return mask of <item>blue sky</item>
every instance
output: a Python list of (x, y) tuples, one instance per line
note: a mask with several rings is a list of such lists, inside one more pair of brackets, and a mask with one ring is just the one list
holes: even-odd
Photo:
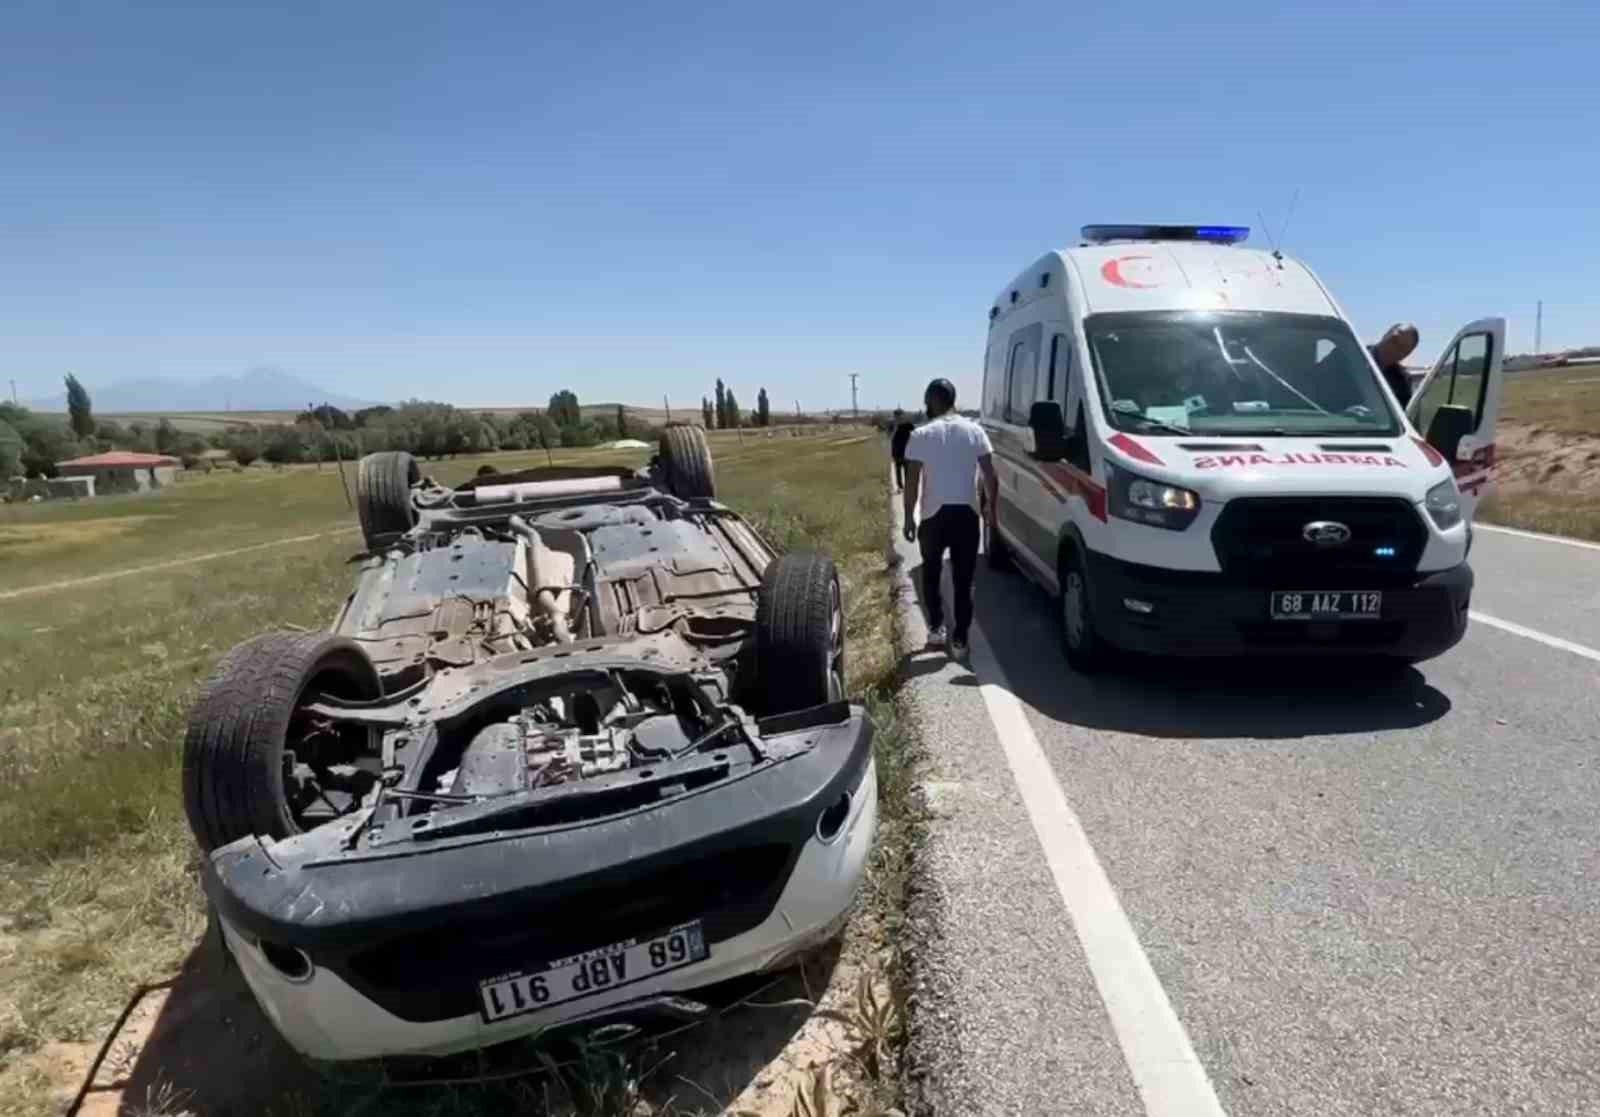
[(976, 395), (990, 297), (1017, 270), (1091, 221), (1186, 220), (1278, 225), (1299, 189), (1286, 247), (1316, 268), (1368, 337), (1398, 317), (1417, 321), (1430, 358), (1468, 318), (1507, 314), (1513, 351), (1532, 348), (1534, 300), (1545, 300), (1545, 348), (1600, 342), (1600, 215), (1597, 211), (1600, 10), (1581, 5), (1339, 4), (1319, 12), (1288, 5), (874, 4), (142, 4), (14, 0), (0, 11), (0, 371), (26, 397), (55, 393), (66, 370), (93, 386), (145, 375), (191, 380), (271, 364), (349, 395), (491, 404), (533, 403), (566, 386), (589, 400), (696, 402), (720, 374), (751, 404), (759, 387), (812, 409), (849, 404), (848, 372), (860, 372), (863, 406), (913, 401), (932, 374)]

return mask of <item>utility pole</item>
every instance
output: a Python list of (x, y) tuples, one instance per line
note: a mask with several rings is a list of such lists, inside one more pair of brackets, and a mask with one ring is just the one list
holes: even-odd
[(1534, 351), (1535, 355), (1542, 353), (1542, 300), (1537, 302), (1536, 319), (1536, 331)]
[(12, 401), (15, 406), (18, 402), (16, 384), (13, 377), (10, 381)]
[(663, 399), (664, 407), (666, 414), (666, 421), (670, 424), (672, 421), (670, 406), (667, 395), (664, 394)]
[(859, 374), (851, 373), (849, 375), (852, 382), (852, 411), (853, 419), (859, 419), (858, 398), (858, 388), (857, 383)]

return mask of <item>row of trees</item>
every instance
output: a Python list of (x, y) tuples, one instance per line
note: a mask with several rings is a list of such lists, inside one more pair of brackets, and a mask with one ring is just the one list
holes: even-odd
[(59, 461), (115, 449), (172, 455), (191, 468), (215, 456), (207, 451), (224, 451), (242, 466), (261, 460), (278, 464), (349, 460), (377, 450), (406, 450), (423, 457), (510, 450), (589, 446), (620, 437), (654, 438), (655, 430), (630, 418), (620, 404), (613, 415), (585, 416), (575, 393), (566, 389), (553, 394), (546, 408), (509, 413), (476, 412), (437, 402), (417, 400), (348, 412), (327, 403), (309, 407), (288, 424), (244, 425), (206, 435), (178, 430), (170, 421), (118, 423), (93, 417), (91, 397), (74, 376), (67, 376), (68, 420), (8, 403), (0, 404), (0, 482), (19, 474), (30, 477), (53, 476)]
[(574, 393), (565, 389), (552, 396), (547, 409), (504, 413), (477, 412), (438, 402), (411, 400), (394, 407), (375, 407), (347, 414), (326, 404), (304, 411), (292, 425), (269, 426), (233, 431), (222, 437), (221, 446), (240, 464), (248, 465), (259, 458), (277, 464), (350, 460), (378, 450), (405, 450), (424, 458), (499, 451), (591, 446), (620, 437), (654, 436), (653, 430), (629, 419), (620, 405), (613, 416), (584, 417)]
[(706, 429), (733, 429), (744, 426), (767, 427), (771, 425), (770, 405), (767, 391), (764, 387), (758, 390), (757, 404), (753, 413), (747, 416), (743, 413), (732, 389), (726, 387), (722, 379), (718, 378), (715, 387), (715, 402), (709, 397), (702, 397), (702, 421)]

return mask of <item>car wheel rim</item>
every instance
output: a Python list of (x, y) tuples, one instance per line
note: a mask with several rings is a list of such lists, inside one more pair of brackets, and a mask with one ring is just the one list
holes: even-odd
[(1086, 628), (1085, 587), (1081, 575), (1075, 571), (1067, 573), (1063, 595), (1063, 615), (1067, 639), (1070, 647), (1077, 648), (1082, 646)]
[(845, 696), (844, 661), (844, 620), (838, 583), (834, 581), (830, 586), (829, 617), (828, 696), (830, 702), (842, 701)]

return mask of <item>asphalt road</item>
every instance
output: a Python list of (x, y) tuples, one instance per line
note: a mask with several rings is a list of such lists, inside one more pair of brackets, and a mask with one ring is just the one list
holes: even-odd
[[(1301, 664), (1140, 664), (1133, 672), (1089, 679), (1068, 671), (1059, 654), (1051, 601), (1021, 577), (981, 571), (977, 598), (982, 636), (969, 669), (935, 654), (914, 657), (907, 701), (929, 747), (932, 818), (914, 919), (916, 1000), (911, 1053), (925, 1108), (959, 1114), (1394, 1114), (1597, 1114), (1600, 1102), (1600, 661), (1475, 620), (1459, 648), (1398, 677)], [(1600, 550), (1482, 531), (1474, 544), (1475, 611), (1570, 642), (1600, 648)], [(1149, 1036), (1169, 1007), (1191, 1048), (1171, 1044), (1170, 1060), (1199, 1059), (1192, 1099), (1154, 1089), (1165, 1041)], [(1027, 778), (1018, 761), (1035, 743), (1068, 811), (1043, 821), (1029, 801), (1049, 776)], [(1080, 878), (1097, 861), (1122, 911), (1108, 914)], [(1122, 980), (1145, 963), (1159, 985), (1153, 994)], [(1061, 854), (1082, 838), (1093, 851), (1088, 869)]]

